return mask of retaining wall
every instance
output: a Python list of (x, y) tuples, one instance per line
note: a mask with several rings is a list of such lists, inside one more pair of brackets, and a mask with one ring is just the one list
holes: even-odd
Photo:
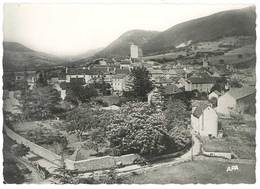
[(13, 140), (20, 144), (24, 144), (25, 146), (29, 147), (31, 151), (43, 158), (59, 166), (61, 165), (60, 159), (61, 161), (61, 156), (58, 155), (36, 144), (30, 141), (19, 135), (10, 129), (6, 127), (3, 128), (5, 129), (7, 136), (8, 136)]
[[(86, 160), (74, 161), (67, 159), (65, 159), (65, 163), (67, 168), (73, 170), (78, 169), (76, 170), (83, 171), (89, 171), (114, 168), (119, 164), (124, 166), (134, 164), (134, 161), (140, 157), (139, 155), (135, 154), (127, 154), (129, 155), (117, 156), (107, 156), (89, 159)], [(24, 144), (26, 146), (30, 148), (30, 150), (44, 159), (45, 159), (56, 165), (60, 166), (61, 164), (60, 159), (61, 161), (61, 156), (58, 155), (32, 142), (28, 140), (6, 127), (3, 128), (5, 129), (7, 136), (8, 136), (13, 140), (20, 144)]]

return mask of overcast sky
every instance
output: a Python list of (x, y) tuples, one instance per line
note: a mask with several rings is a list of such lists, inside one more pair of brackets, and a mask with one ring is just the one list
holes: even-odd
[(199, 5), (153, 4), (128, 4), (126, 5), (110, 4), (24, 4), (5, 4), (4, 9), (4, 41), (13, 41), (21, 43), (33, 49), (57, 55), (75, 55), (83, 53), (88, 50), (106, 46), (125, 32), (129, 30), (136, 29), (153, 30), (162, 31), (179, 23), (192, 19), (209, 15), (218, 12), (231, 9), (236, 9), (251, 6), (246, 4), (234, 5)]

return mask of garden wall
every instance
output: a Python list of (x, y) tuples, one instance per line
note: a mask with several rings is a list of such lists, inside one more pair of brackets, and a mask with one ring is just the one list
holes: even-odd
[[(140, 157), (139, 155), (135, 154), (127, 154), (129, 155), (117, 156), (107, 156), (95, 158), (84, 160), (78, 161), (74, 161), (67, 159), (65, 159), (65, 163), (67, 168), (73, 170), (78, 169), (76, 170), (83, 171), (92, 171), (96, 170), (105, 169), (115, 168), (119, 164), (123, 166), (128, 165), (134, 164), (134, 161)], [(6, 134), (13, 140), (21, 144), (21, 143), (30, 148), (31, 151), (43, 158), (59, 166), (61, 165), (60, 158), (61, 160), (61, 156), (58, 155), (32, 142), (19, 135), (10, 129), (6, 127), (4, 127)]]
[(7, 135), (8, 136), (13, 140), (20, 144), (24, 144), (25, 146), (29, 147), (31, 151), (43, 158), (59, 166), (62, 163), (60, 162), (61, 156), (58, 155), (36, 144), (15, 133), (15, 132), (10, 129), (6, 127), (4, 127), (4, 129)]
[(209, 152), (205, 151), (202, 147), (202, 154), (207, 156), (216, 157), (220, 157), (228, 159), (231, 159), (232, 158), (232, 154), (229, 152)]

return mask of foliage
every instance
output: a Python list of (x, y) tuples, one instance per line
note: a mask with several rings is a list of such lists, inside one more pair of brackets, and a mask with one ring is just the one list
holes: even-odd
[(6, 159), (6, 157), (3, 163), (3, 169), (4, 183), (13, 184), (20, 184), (24, 183), (25, 179), (25, 177), (21, 171), (16, 164), (17, 163), (13, 158)]
[(51, 87), (42, 87), (38, 88), (34, 88), (33, 90), (29, 91), (25, 91), (23, 95), (22, 96), (22, 103), (24, 119), (27, 120), (27, 119), (36, 120), (41, 120), (53, 117), (53, 115), (56, 111), (56, 107), (59, 103), (61, 99), (60, 98), (59, 92)]
[(78, 105), (82, 103), (89, 102), (92, 97), (94, 97), (98, 96), (98, 94), (96, 88), (92, 85), (86, 86), (82, 86), (84, 85), (83, 81), (79, 80), (70, 80), (72, 81), (68, 84), (68, 88), (65, 101), (66, 100), (73, 103), (74, 105)]
[(96, 151), (98, 154), (100, 150), (100, 148), (102, 148), (106, 142), (105, 138), (105, 134), (104, 130), (99, 127), (100, 128), (94, 129), (90, 132), (90, 139), (84, 146), (88, 148), (88, 149), (92, 149)]
[(187, 117), (187, 108), (185, 104), (184, 104), (182, 100), (178, 99), (173, 99), (169, 100), (167, 108), (165, 112), (165, 115), (167, 119), (167, 129), (170, 130), (175, 126), (177, 126), (173, 124), (181, 124), (183, 120)]
[(102, 81), (97, 82), (96, 80), (92, 85), (89, 85), (96, 89), (99, 89), (103, 96), (104, 95), (111, 95), (111, 91), (110, 88), (111, 90), (111, 86), (110, 84), (105, 82), (103, 76), (101, 80)]
[(241, 88), (243, 86), (238, 79), (234, 78), (230, 80), (230, 86), (233, 88)]
[(215, 97), (211, 97), (213, 98), (209, 99), (209, 101), (213, 106), (213, 108), (217, 107), (218, 99)]
[(36, 82), (36, 86), (39, 87), (46, 87), (48, 85), (47, 80), (46, 73), (45, 72), (41, 72), (40, 71), (39, 76)]
[(117, 152), (117, 155), (132, 153), (137, 153), (143, 155), (156, 155), (161, 154), (173, 149), (172, 147), (174, 142), (173, 138), (172, 138), (167, 134), (167, 130), (164, 124), (165, 118), (163, 112), (159, 111), (158, 112), (154, 109), (150, 107), (145, 103), (127, 103), (126, 105), (122, 106), (120, 112), (117, 114), (115, 114), (111, 123), (108, 128), (107, 136), (110, 142), (111, 147)]
[(147, 94), (151, 91), (153, 87), (152, 88), (152, 83), (150, 80), (150, 74), (148, 70), (144, 67), (138, 67), (131, 70), (131, 76), (133, 79), (133, 86), (132, 86), (134, 94), (134, 97), (142, 101), (146, 101), (147, 97)]
[(88, 146), (88, 147), (92, 147), (94, 150), (98, 152), (100, 147), (105, 143), (106, 133), (106, 127), (110, 122), (112, 113), (108, 112), (109, 111), (97, 110), (99, 109), (95, 110), (89, 105), (91, 104), (82, 104), (82, 105), (69, 112), (66, 113), (66, 119), (68, 123), (66, 130), (71, 133), (76, 133), (80, 140), (81, 141), (82, 140), (82, 136), (84, 132), (88, 132), (90, 136), (90, 142)]
[(172, 99), (169, 103), (165, 112), (167, 128), (167, 130), (170, 136), (173, 137), (176, 145), (176, 148), (180, 150), (184, 148), (185, 146), (191, 142), (191, 134), (187, 128), (189, 121), (189, 116), (187, 113), (187, 108), (183, 101), (178, 99)]
[(28, 154), (30, 150), (30, 148), (25, 146), (24, 144), (18, 144), (14, 146), (13, 151), (13, 152), (16, 157), (20, 157), (24, 156)]
[(223, 91), (227, 90), (225, 88), (225, 84), (226, 86), (227, 82), (226, 78), (222, 77), (223, 78), (218, 79), (212, 88), (211, 87), (210, 93), (216, 90), (220, 92)]
[(41, 128), (37, 129), (31, 130), (26, 133), (26, 138), (31, 141), (35, 143), (40, 145), (43, 144), (54, 144), (58, 143), (64, 145), (62, 146), (66, 146), (68, 143), (67, 138), (60, 133), (60, 132), (53, 130), (45, 128)]

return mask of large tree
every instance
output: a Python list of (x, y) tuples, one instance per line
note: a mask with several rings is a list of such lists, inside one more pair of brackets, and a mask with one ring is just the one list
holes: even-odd
[(39, 120), (46, 119), (52, 117), (56, 112), (56, 107), (59, 103), (61, 100), (59, 92), (51, 87), (47, 86), (48, 87), (41, 87), (32, 89), (34, 90), (29, 91), (25, 91), (22, 98), (22, 107), (23, 111), (24, 119), (28, 119)]
[(145, 101), (147, 100), (147, 95), (152, 89), (152, 83), (150, 79), (150, 74), (148, 70), (144, 67), (138, 67), (133, 69), (132, 68), (131, 74), (132, 80), (133, 78), (133, 84), (132, 88), (133, 90), (133, 94), (138, 100)]
[(78, 105), (82, 103), (89, 102), (92, 97), (96, 97), (98, 94), (96, 88), (92, 85), (88, 85), (84, 86), (84, 82), (82, 80), (74, 79), (76, 80), (72, 80), (68, 85), (68, 88), (66, 98), (67, 101), (71, 102), (76, 105)]
[(174, 139), (167, 134), (167, 130), (165, 126), (165, 118), (163, 112), (159, 111), (159, 112), (153, 108), (149, 107), (148, 103), (128, 103), (120, 108), (120, 112), (115, 114), (112, 121), (108, 127), (107, 136), (110, 142), (111, 148), (113, 148), (115, 155), (118, 155), (132, 153), (136, 153), (147, 156), (156, 155), (174, 151), (175, 149), (174, 143)]

